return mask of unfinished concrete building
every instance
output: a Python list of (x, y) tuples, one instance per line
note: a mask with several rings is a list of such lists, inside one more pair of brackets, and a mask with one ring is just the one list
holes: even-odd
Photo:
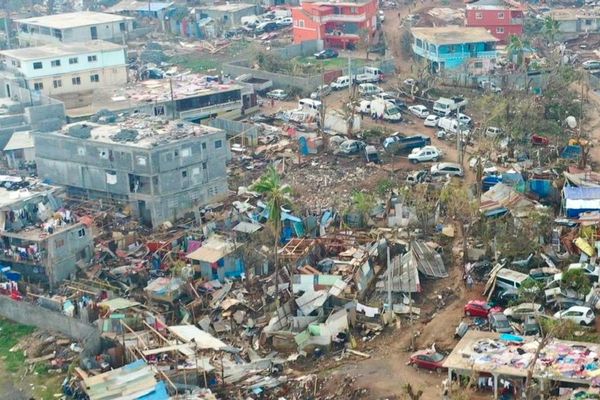
[(40, 176), (67, 187), (70, 192), (89, 198), (109, 198), (126, 204), (128, 210), (145, 224), (155, 227), (166, 221), (173, 221), (225, 195), (227, 190), (226, 161), (228, 149), (224, 131), (218, 129), (182, 121), (169, 121), (159, 117), (138, 115), (109, 126), (92, 123), (78, 123), (66, 125), (62, 130), (48, 133), (35, 133), (36, 160)]
[[(94, 248), (92, 235), (88, 226), (75, 220), (69, 210), (65, 209), (57, 196), (59, 188), (38, 183), (17, 191), (10, 191), (0, 186), (0, 262), (3, 267), (7, 267), (22, 274), (25, 279), (38, 282), (44, 282), (53, 285), (67, 278), (79, 268), (85, 268), (92, 258)], [(17, 180), (21, 178), (0, 176), (0, 181)]]

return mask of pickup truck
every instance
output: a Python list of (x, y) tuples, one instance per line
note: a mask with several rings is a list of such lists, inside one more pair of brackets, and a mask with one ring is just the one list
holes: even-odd
[(414, 135), (412, 136), (393, 136), (389, 137), (384, 140), (384, 147), (385, 151), (394, 154), (410, 153), (413, 149), (431, 145), (431, 140), (429, 137), (422, 135)]

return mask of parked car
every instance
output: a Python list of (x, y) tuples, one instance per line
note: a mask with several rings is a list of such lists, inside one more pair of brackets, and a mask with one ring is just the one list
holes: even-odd
[(600, 268), (599, 266), (587, 263), (573, 263), (568, 266), (568, 270), (583, 270), (586, 276), (587, 276), (594, 281), (598, 281), (598, 280), (600, 273)]
[(496, 306), (506, 307), (514, 303), (518, 299), (519, 295), (516, 290), (496, 290), (496, 291), (491, 303)]
[(403, 84), (410, 87), (414, 86), (417, 82), (415, 79), (410, 78), (403, 81)]
[(430, 350), (424, 350), (418, 351), (412, 354), (409, 360), (409, 364), (417, 368), (421, 368), (426, 369), (433, 370), (439, 373), (444, 370), (443, 363), (446, 357), (442, 354), (436, 351)]
[(437, 127), (440, 117), (436, 115), (429, 115), (425, 118), (424, 122), (424, 126), (431, 127)]
[(321, 51), (314, 54), (315, 59), (327, 59), (334, 58), (338, 57), (339, 54), (337, 50), (329, 48)]
[(279, 27), (276, 23), (272, 21), (267, 21), (269, 22), (262, 22), (256, 25), (255, 29), (255, 33), (261, 34), (263, 33), (272, 32), (278, 29)]
[(367, 145), (365, 148), (365, 156), (366, 162), (371, 162), (377, 164), (381, 163), (379, 152), (375, 146), (371, 145)]
[(465, 114), (461, 113), (458, 114), (458, 119), (460, 122), (461, 123), (465, 125), (470, 125), (472, 122), (472, 118)]
[(414, 105), (416, 106), (412, 106), (408, 107), (408, 109), (411, 113), (419, 118), (424, 119), (429, 115), (429, 111), (428, 111), (427, 107), (426, 107), (422, 105)]
[(361, 141), (355, 140), (346, 140), (341, 143), (337, 151), (337, 154), (344, 155), (352, 155), (361, 153), (365, 147), (365, 143)]
[(491, 330), (500, 333), (513, 333), (513, 330), (507, 318), (503, 313), (499, 312), (495, 312), (488, 315), (488, 320)]
[(271, 91), (266, 94), (266, 97), (269, 98), (277, 100), (285, 100), (288, 96), (288, 95), (285, 91), (280, 89), (276, 89)]
[(484, 133), (485, 136), (492, 138), (494, 138), (502, 134), (502, 130), (500, 128), (496, 127), (487, 127)]
[(394, 104), (396, 107), (405, 109), (406, 105), (404, 101), (395, 96), (391, 93), (387, 92), (382, 92), (373, 95), (373, 99), (381, 99)]
[(484, 90), (488, 90), (494, 93), (498, 93), (502, 91), (503, 90), (494, 83), (494, 82), (487, 80), (483, 80), (478, 83), (479, 88)]
[(408, 156), (409, 161), (415, 164), (421, 162), (428, 162), (432, 161), (437, 162), (442, 156), (442, 151), (434, 146), (423, 146), (425, 147), (417, 148), (413, 149), (411, 153)]
[(409, 153), (416, 148), (420, 148), (431, 145), (431, 139), (427, 136), (421, 135), (403, 136), (395, 134), (391, 136), (384, 139), (383, 144), (385, 151), (394, 154)]
[(598, 60), (587, 60), (582, 63), (583, 68), (586, 70), (591, 70), (600, 69), (600, 61)]
[(566, 310), (572, 307), (577, 306), (583, 306), (585, 302), (583, 300), (572, 298), (559, 296), (552, 302), (551, 307), (554, 310), (560, 311), (562, 310)]
[(508, 308), (504, 310), (504, 315), (511, 320), (515, 320), (520, 321), (524, 320), (526, 316), (534, 316), (543, 313), (543, 307), (541, 304), (533, 303), (523, 303), (518, 305)]
[(330, 85), (333, 90), (338, 90), (342, 89), (347, 88), (351, 85), (351, 80), (350, 76), (345, 75), (339, 77), (333, 82)]
[(434, 164), (431, 168), (431, 176), (448, 175), (461, 177), (465, 176), (464, 175), (463, 167), (456, 163), (442, 162), (443, 163)]
[(321, 98), (322, 97), (326, 96), (331, 93), (331, 87), (328, 85), (320, 85), (316, 90), (310, 94), (310, 98), (313, 99), (317, 100)]
[(291, 26), (293, 25), (293, 21), (292, 17), (285, 17), (275, 21), (277, 25), (282, 27)]
[(464, 315), (474, 317), (480, 317), (487, 318), (490, 312), (502, 312), (502, 307), (494, 307), (489, 304), (485, 301), (481, 300), (470, 300), (465, 304), (464, 309)]
[(582, 325), (588, 325), (592, 324), (595, 320), (595, 315), (591, 308), (583, 306), (573, 306), (568, 309), (563, 311), (559, 311), (554, 314), (554, 317), (560, 319), (567, 319), (571, 320), (576, 323)]

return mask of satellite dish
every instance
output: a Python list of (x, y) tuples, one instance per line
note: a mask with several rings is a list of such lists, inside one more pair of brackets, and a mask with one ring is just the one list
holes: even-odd
[(566, 118), (566, 122), (569, 127), (569, 128), (573, 129), (577, 127), (577, 121), (575, 117), (573, 116), (569, 116)]

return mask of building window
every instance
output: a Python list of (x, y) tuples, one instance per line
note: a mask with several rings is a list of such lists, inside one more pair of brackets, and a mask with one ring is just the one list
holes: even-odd
[(483, 62), (479, 61), (474, 63), (474, 68), (480, 69), (483, 68)]
[(146, 166), (147, 161), (145, 157), (139, 156), (137, 157), (136, 158), (137, 164), (140, 166)]
[(99, 76), (98, 74), (94, 74), (90, 76), (90, 78), (91, 82), (96, 83), (100, 82), (99, 81)]
[(215, 141), (214, 145), (215, 149), (218, 149), (222, 147), (222, 140), (218, 140), (216, 141)]
[(119, 27), (121, 32), (125, 32), (126, 30), (126, 24), (123, 22), (122, 21), (119, 25)]
[(76, 57), (72, 57), (74, 58), (69, 58), (69, 64), (78, 64), (78, 58)]
[(304, 25), (304, 20), (300, 20), (298, 21), (298, 25), (300, 28), (304, 28), (305, 24)]
[(498, 19), (504, 19), (504, 12), (498, 12)]
[(592, 20), (590, 19), (586, 19), (585, 21), (585, 25), (592, 25)]
[(154, 106), (154, 115), (157, 116), (164, 115), (165, 113), (164, 105)]
[(191, 148), (184, 148), (182, 149), (181, 150), (181, 156), (183, 157), (187, 157), (191, 156)]
[(78, 235), (79, 238), (80, 236), (80, 238), (85, 236), (86, 234), (85, 230), (86, 229), (82, 228), (77, 231)]
[(79, 85), (81, 84), (81, 80), (80, 77), (76, 77), (72, 78), (72, 84), (75, 85)]
[(358, 12), (357, 8), (355, 7), (351, 7), (350, 9), (350, 13), (353, 14), (357, 14)]
[(475, 18), (479, 20), (483, 19), (483, 17), (482, 12), (476, 12), (475, 14)]
[(99, 157), (103, 159), (107, 159), (109, 158), (109, 154), (107, 150), (105, 149), (100, 149), (99, 152)]
[(34, 62), (33, 65), (33, 69), (35, 70), (42, 69), (43, 67), (43, 63), (41, 62)]
[(51, 66), (53, 67), (57, 67), (61, 66), (61, 61), (59, 60), (52, 60), (51, 62)]
[(198, 167), (194, 167), (192, 170), (192, 176), (196, 176), (200, 174), (200, 168)]
[(186, 178), (187, 176), (187, 172), (186, 170), (182, 170), (181, 172), (182, 178)]
[(504, 27), (497, 27), (496, 29), (496, 33), (499, 34), (503, 34), (504, 32)]
[(43, 90), (43, 83), (41, 82), (37, 82), (39, 83), (34, 83), (34, 90), (39, 91)]
[(203, 142), (201, 146), (204, 151), (207, 147), (206, 142)]
[(58, 88), (62, 87), (62, 81), (60, 79), (57, 79), (53, 80), (53, 86), (54, 88)]
[(202, 162), (202, 169), (205, 170), (207, 169), (207, 162)]
[(95, 62), (97, 61), (97, 57), (96, 55), (92, 55), (87, 57), (89, 63), (90, 62)]

